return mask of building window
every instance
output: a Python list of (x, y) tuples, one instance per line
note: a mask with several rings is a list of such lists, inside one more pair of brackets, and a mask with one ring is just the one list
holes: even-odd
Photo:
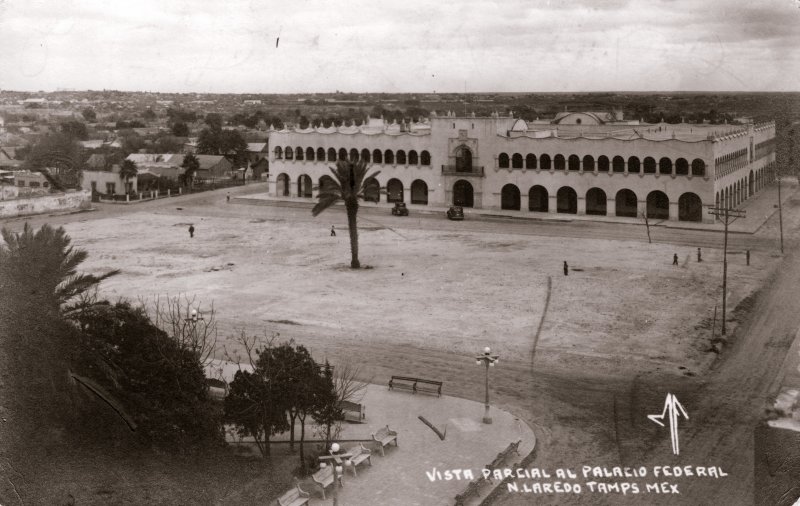
[(111, 195), (115, 194), (115, 183), (111, 182), (110, 183), (106, 183), (106, 194), (110, 194)]

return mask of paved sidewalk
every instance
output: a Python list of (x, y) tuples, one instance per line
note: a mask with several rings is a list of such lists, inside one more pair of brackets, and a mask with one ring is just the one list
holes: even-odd
[[(387, 425), (398, 434), (398, 445), (385, 448), (386, 457), (382, 457), (377, 449), (373, 450), (372, 466), (361, 464), (356, 478), (350, 471), (345, 471), (344, 486), (339, 493), (339, 504), (343, 506), (375, 504), (405, 506), (453, 505), (455, 495), (462, 493), (470, 480), (430, 481), (425, 472), (461, 469), (471, 469), (477, 478), (482, 469), (512, 442), (522, 440), (518, 453), (508, 460), (506, 465), (511, 466), (517, 463), (534, 448), (535, 440), (533, 432), (526, 424), (509, 413), (492, 408), (493, 424), (482, 424), (483, 404), (452, 397), (409, 393), (405, 391), (390, 391), (384, 386), (370, 385), (362, 402), (366, 407), (366, 424), (345, 424), (341, 439), (370, 439), (373, 432)], [(417, 418), (421, 415), (446, 435), (444, 442), (431, 429)], [(317, 488), (311, 496), (321, 499)], [(346, 449), (351, 444), (343, 443)]]
[[(465, 208), (465, 217), (511, 219), (556, 222), (573, 222), (578, 221), (616, 223), (643, 225), (641, 218), (632, 218), (609, 216), (580, 215), (523, 211), (480, 209)], [(772, 184), (738, 207), (747, 211), (747, 217), (733, 222), (729, 227), (729, 233), (755, 234), (767, 220), (777, 212), (777, 184)], [(235, 197), (234, 202), (238, 204), (269, 205), (279, 202), (283, 204), (310, 208), (316, 203), (316, 199), (293, 197), (277, 197), (264, 193)], [(650, 226), (678, 229), (724, 231), (723, 223), (704, 223), (670, 220), (653, 221)], [(407, 204), (410, 213), (438, 214), (443, 216), (449, 207)], [(785, 203), (798, 189), (798, 182), (796, 178), (785, 177), (781, 189), (781, 200)], [(387, 214), (394, 204), (382, 203), (361, 203), (362, 208), (385, 208)], [(609, 205), (613, 207), (613, 200), (609, 200)]]
[[(339, 491), (339, 505), (344, 506), (374, 505), (421, 506), (453, 505), (456, 495), (463, 492), (470, 480), (430, 480), (425, 472), (471, 469), (477, 479), (481, 474), (481, 470), (512, 442), (521, 441), (518, 455), (513, 455), (503, 464), (511, 468), (533, 450), (536, 440), (533, 431), (527, 424), (510, 413), (491, 407), (493, 424), (482, 424), (484, 404), (455, 397), (411, 393), (407, 391), (390, 391), (387, 386), (370, 384), (361, 402), (365, 407), (366, 419), (364, 424), (343, 423), (340, 440), (372, 440), (372, 434), (385, 426), (398, 433), (398, 446), (385, 447), (384, 457), (374, 443), (363, 443), (372, 450), (372, 466), (363, 463), (357, 470), (358, 476), (354, 477), (351, 470), (344, 470), (343, 487)], [(211, 377), (222, 377), (231, 382), (237, 366), (215, 359), (206, 374)], [(323, 501), (319, 488), (309, 478), (302, 481), (301, 487), (312, 495), (311, 504), (331, 504), (331, 488), (326, 491), (327, 501)], [(419, 420), (417, 416), (422, 416), (446, 435), (442, 441), (432, 429)], [(342, 449), (346, 449), (358, 443), (341, 442)], [(485, 497), (492, 488), (481, 488), (481, 496)], [(443, 393), (447, 392), (447, 384), (443, 384)], [(474, 496), (469, 504), (478, 503)]]

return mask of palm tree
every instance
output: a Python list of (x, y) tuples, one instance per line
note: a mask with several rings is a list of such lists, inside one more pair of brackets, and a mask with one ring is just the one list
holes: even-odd
[(121, 164), (119, 175), (125, 182), (125, 193), (128, 194), (128, 182), (131, 177), (136, 177), (138, 173), (138, 169), (136, 164), (133, 160), (124, 159)]
[(103, 275), (79, 274), (76, 269), (87, 257), (87, 251), (72, 248), (70, 238), (62, 227), (55, 229), (48, 225), (43, 225), (39, 231), (35, 231), (25, 222), (22, 233), (15, 233), (3, 227), (0, 233), (5, 244), (0, 246), (0, 279), (7, 281), (7, 287), (20, 290), (18, 293), (37, 294), (56, 306), (64, 305), (85, 293), (110, 276), (118, 274), (120, 270), (113, 270)]
[(363, 160), (356, 161), (338, 160), (335, 168), (330, 169), (334, 178), (322, 177), (319, 196), (319, 200), (312, 210), (312, 215), (316, 217), (339, 200), (344, 200), (348, 221), (351, 251), (351, 268), (359, 270), (358, 249), (357, 216), (359, 205), (358, 199), (379, 202), (379, 188), (375, 188), (377, 183), (374, 179), (381, 171), (376, 172), (367, 177), (368, 167)]

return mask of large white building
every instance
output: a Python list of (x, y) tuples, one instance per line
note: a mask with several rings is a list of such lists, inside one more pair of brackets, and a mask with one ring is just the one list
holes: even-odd
[(775, 159), (775, 124), (745, 125), (642, 124), (622, 121), (621, 116), (603, 113), (562, 113), (551, 122), (527, 122), (511, 117), (459, 117), (451, 113), (432, 117), (423, 123), (385, 124), (382, 120), (370, 119), (362, 126), (298, 129), (269, 132), (271, 195), (316, 198), (321, 177), (330, 175), (329, 167), (338, 159), (364, 159), (381, 173), (376, 177), (388, 202), (441, 206), (459, 205), (484, 209), (636, 217), (646, 213), (650, 218), (692, 221), (714, 220), (702, 207), (716, 205), (737, 206), (773, 179)]

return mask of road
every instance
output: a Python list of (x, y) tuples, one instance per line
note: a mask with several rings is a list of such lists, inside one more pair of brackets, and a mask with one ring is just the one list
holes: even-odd
[[(408, 217), (391, 216), (389, 208), (366, 203), (359, 209), (359, 222), (388, 228), (399, 227), (410, 229), (449, 231), (456, 229), (484, 233), (498, 233), (553, 237), (569, 237), (620, 240), (647, 241), (647, 235), (643, 224), (606, 223), (598, 221), (554, 221), (470, 216), (464, 222), (453, 222), (445, 219), (444, 213), (413, 213)], [(219, 216), (227, 214), (223, 207), (208, 205), (224, 202), (226, 193), (230, 191), (232, 197), (253, 193), (262, 193), (267, 189), (263, 183), (229, 189), (200, 193), (127, 205), (102, 203), (94, 205), (97, 210), (84, 214), (48, 215), (0, 220), (0, 225), (16, 230), (26, 221), (37, 227), (44, 223), (57, 225), (85, 219), (98, 219), (133, 212), (174, 212), (179, 206), (186, 214)], [(717, 231), (676, 229), (663, 227), (651, 227), (652, 241), (658, 243), (709, 248), (722, 248), (723, 234)], [(313, 203), (272, 201), (262, 206), (253, 206), (249, 212), (256, 216), (299, 222), (319, 222), (321, 218), (313, 218), (310, 213)], [(773, 251), (777, 248), (777, 238), (763, 235), (729, 234), (729, 247), (734, 250)], [(242, 204), (231, 204), (230, 216), (242, 216)], [(326, 222), (338, 213), (344, 218), (344, 210), (335, 208), (326, 212)]]
[[(800, 264), (793, 241), (787, 241), (787, 253), (779, 272), (763, 291), (715, 367), (704, 377), (688, 377), (672, 371), (655, 370), (645, 374), (630, 374), (619, 357), (599, 358), (569, 355), (531, 363), (527, 357), (505, 360), (492, 375), (493, 404), (519, 415), (535, 429), (540, 444), (534, 465), (551, 469), (562, 466), (575, 468), (583, 464), (641, 466), (680, 464), (723, 466), (731, 479), (680, 481), (680, 496), (648, 496), (647, 504), (752, 504), (753, 494), (753, 428), (763, 412), (765, 399), (775, 386), (775, 377), (800, 323), (795, 293), (800, 283)], [(363, 364), (362, 373), (368, 377), (387, 377), (396, 370), (398, 361), (404, 363), (404, 372), (420, 375), (434, 369), (448, 387), (448, 394), (482, 401), (482, 382), (470, 357), (387, 344), (373, 345), (339, 343), (332, 345), (323, 336), (327, 329), (303, 327), (303, 338), (334, 362), (347, 359)], [(472, 219), (453, 223), (436, 214), (418, 214), (405, 218), (390, 216), (388, 209), (365, 206), (360, 210), (359, 221), (382, 227), (450, 231), (456, 228), (473, 232), (646, 241), (644, 226), (575, 221), (571, 223), (497, 219)], [(97, 219), (138, 211), (224, 216), (248, 215), (291, 221), (312, 221), (308, 205), (284, 204), (265, 206), (213, 205), (225, 200), (225, 189), (127, 206), (101, 204), (96, 211), (83, 214), (8, 220), (0, 224), (18, 230), (26, 220), (36, 227), (44, 223), (55, 225), (86, 219)], [(681, 456), (673, 457), (667, 432), (646, 419), (646, 414), (659, 413), (667, 392), (674, 393), (686, 408), (691, 419), (681, 422)], [(722, 233), (662, 228), (653, 229), (654, 242), (719, 249), (722, 244)], [(641, 496), (595, 495), (537, 497), (537, 504), (642, 504)], [(776, 252), (777, 238), (761, 232), (754, 235), (735, 234), (730, 237), (730, 249)], [(504, 495), (496, 503), (515, 505), (530, 504), (532, 498), (526, 495)], [(262, 185), (232, 189), (231, 196), (265, 191)], [(330, 211), (324, 224), (344, 218), (342, 211)]]

